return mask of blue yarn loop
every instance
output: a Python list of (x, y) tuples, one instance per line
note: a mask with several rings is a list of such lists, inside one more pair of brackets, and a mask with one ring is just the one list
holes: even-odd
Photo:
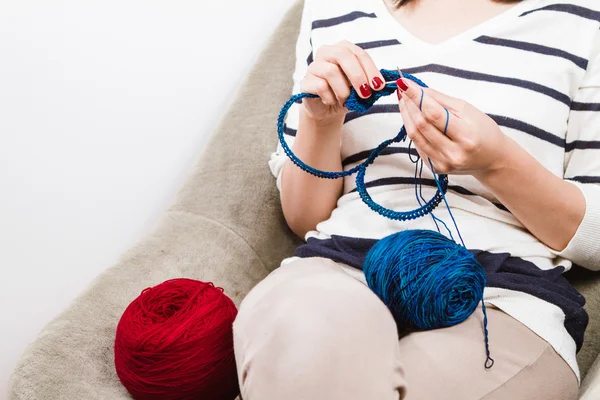
[(406, 137), (406, 131), (404, 125), (396, 138), (386, 140), (375, 149), (369, 156), (366, 161), (358, 166), (358, 172), (356, 178), (356, 185), (357, 191), (365, 204), (374, 211), (385, 217), (394, 220), (412, 220), (426, 215), (432, 212), (440, 203), (443, 199), (448, 187), (448, 179), (447, 175), (438, 175), (438, 179), (440, 183), (434, 196), (428, 201), (415, 210), (409, 211), (395, 211), (380, 205), (373, 200), (366, 189), (365, 178), (366, 170), (367, 166), (374, 162), (375, 158), (379, 156), (383, 151), (387, 147), (392, 143), (397, 141), (400, 136), (403, 141)]
[[(304, 98), (319, 98), (315, 94), (301, 93), (292, 96), (282, 107), (277, 120), (278, 139), (285, 153), (294, 164), (306, 172), (323, 179), (339, 179), (356, 173), (356, 188), (363, 202), (372, 210), (387, 218), (394, 220), (411, 220), (431, 214), (438, 231), (424, 230), (407, 230), (396, 233), (379, 240), (368, 253), (363, 268), (369, 286), (389, 308), (398, 323), (421, 329), (433, 329), (452, 326), (464, 321), (474, 312), (480, 300), (482, 304), (486, 356), (485, 369), (491, 368), (495, 362), (490, 356), (486, 309), (483, 298), (483, 292), (486, 282), (484, 269), (467, 249), (445, 196), (448, 188), (448, 175), (436, 173), (430, 159), (429, 164), (437, 187), (434, 196), (428, 201), (423, 197), (421, 188), (423, 163), (419, 156), (413, 159), (409, 151), (409, 157), (415, 165), (415, 194), (419, 207), (411, 211), (396, 211), (384, 207), (374, 201), (366, 190), (365, 177), (367, 168), (390, 144), (405, 141), (408, 136), (404, 125), (396, 136), (384, 141), (371, 152), (365, 161), (346, 171), (325, 171), (311, 167), (298, 158), (287, 144), (284, 136), (286, 115), (293, 104), (302, 102)], [(348, 110), (364, 114), (382, 97), (393, 94), (397, 89), (397, 84), (388, 84), (381, 91), (376, 91), (368, 98), (363, 100), (353, 88), (345, 105)], [(443, 200), (459, 236), (462, 246), (456, 243), (448, 226), (432, 212)], [(385, 81), (394, 81), (401, 77), (397, 70), (380, 69)], [(412, 75), (403, 73), (403, 78), (410, 79), (423, 88), (428, 85)], [(441, 234), (438, 222), (444, 226), (452, 240)], [(447, 108), (444, 135), (447, 131), (450, 116)], [(423, 104), (425, 90), (421, 89), (420, 108)]]
[[(380, 155), (384, 149), (394, 143), (406, 140), (407, 134), (404, 125), (395, 137), (385, 141), (372, 151), (365, 161), (346, 171), (330, 172), (317, 169), (306, 164), (296, 156), (288, 145), (284, 136), (286, 115), (293, 104), (305, 98), (318, 98), (317, 94), (301, 93), (292, 96), (283, 106), (279, 114), (277, 122), (278, 136), (281, 145), (285, 153), (292, 162), (306, 172), (318, 177), (326, 179), (337, 179), (357, 173), (356, 180), (357, 190), (361, 198), (369, 208), (383, 216), (395, 220), (412, 220), (431, 213), (443, 200), (443, 194), (447, 192), (448, 182), (447, 175), (438, 175), (440, 183), (434, 196), (428, 201), (415, 210), (407, 211), (395, 211), (384, 207), (375, 202), (368, 193), (365, 184), (366, 167), (373, 163), (376, 157)], [(393, 94), (397, 88), (396, 84), (386, 85), (381, 91), (376, 91), (367, 99), (360, 98), (354, 88), (346, 102), (346, 109), (362, 114), (366, 112), (382, 97)], [(397, 71), (383, 69), (379, 70), (386, 81), (397, 80), (400, 76)], [(410, 74), (403, 74), (404, 78), (409, 79), (423, 87), (428, 87), (422, 81)]]

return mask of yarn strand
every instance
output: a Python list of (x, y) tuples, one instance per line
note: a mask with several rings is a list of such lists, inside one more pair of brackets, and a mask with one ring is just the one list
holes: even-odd
[(490, 355), (489, 342), (489, 338), (487, 325), (488, 321), (487, 314), (487, 309), (483, 300), (483, 298), (481, 301), (482, 305), (482, 309), (484, 317), (484, 330), (486, 353), (486, 361), (484, 365), (485, 369), (491, 369), (494, 364), (494, 360)]

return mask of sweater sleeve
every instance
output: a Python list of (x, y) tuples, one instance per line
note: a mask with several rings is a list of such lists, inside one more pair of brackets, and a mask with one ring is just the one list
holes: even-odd
[[(296, 44), (295, 52), (296, 56), (295, 68), (292, 76), (293, 82), (293, 87), (291, 95), (300, 93), (300, 83), (306, 74), (308, 66), (312, 61), (313, 57), (313, 53), (311, 39), (312, 21), (310, 13), (311, 4), (311, 0), (305, 0), (302, 13), (300, 29)], [(285, 139), (290, 148), (292, 148), (295, 134), (298, 128), (299, 114), (301, 104), (295, 102), (290, 108), (287, 115), (285, 126)], [(281, 190), (281, 177), (284, 164), (288, 158), (282, 148), (279, 142), (277, 148), (270, 156), (268, 164), (273, 175), (277, 178), (276, 183), (278, 189)]]
[(582, 267), (593, 270), (600, 270), (600, 40), (596, 40), (588, 68), (584, 77), (573, 99), (569, 118), (566, 145), (564, 178), (569, 182), (577, 186), (583, 193), (586, 203), (586, 209), (584, 217), (574, 236), (564, 250), (555, 253), (559, 256), (563, 257)]

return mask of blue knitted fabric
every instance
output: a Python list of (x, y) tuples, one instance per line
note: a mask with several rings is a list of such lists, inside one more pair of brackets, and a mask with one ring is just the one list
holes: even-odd
[[(395, 93), (397, 86), (394, 84), (389, 84), (379, 91), (373, 91), (371, 96), (366, 99), (361, 98), (355, 90), (352, 90), (350, 95), (346, 102), (346, 106), (349, 110), (363, 114), (367, 111), (382, 97)], [(382, 69), (380, 71), (385, 81), (395, 81), (400, 78), (399, 71)], [(412, 80), (424, 88), (427, 85), (417, 78), (409, 74), (403, 74), (404, 78)]]
[[(441, 174), (434, 177), (438, 183), (438, 188), (433, 198), (415, 210), (402, 212), (386, 209), (372, 200), (367, 191), (364, 180), (367, 166), (374, 162), (375, 158), (387, 147), (393, 143), (400, 142), (406, 140), (407, 134), (404, 125), (396, 137), (386, 140), (377, 147), (364, 162), (346, 171), (339, 171), (335, 172), (319, 170), (308, 165), (296, 156), (286, 142), (284, 137), (285, 125), (285, 117), (290, 107), (305, 98), (318, 98), (315, 94), (301, 93), (293, 96), (285, 103), (279, 114), (277, 124), (279, 140), (284, 151), (291, 161), (306, 172), (318, 177), (326, 179), (336, 179), (348, 176), (358, 172), (356, 179), (357, 190), (364, 202), (374, 211), (390, 219), (399, 220), (411, 220), (429, 214), (438, 206), (447, 190), (448, 180), (446, 175)], [(381, 97), (393, 94), (397, 88), (396, 83), (386, 85), (381, 91), (374, 91), (370, 98), (362, 99), (353, 88), (349, 97), (346, 102), (346, 109), (363, 114), (369, 110)], [(396, 70), (381, 69), (380, 72), (386, 81), (394, 81), (401, 77)], [(403, 77), (411, 80), (423, 87), (427, 87), (421, 80), (409, 74), (404, 74)]]

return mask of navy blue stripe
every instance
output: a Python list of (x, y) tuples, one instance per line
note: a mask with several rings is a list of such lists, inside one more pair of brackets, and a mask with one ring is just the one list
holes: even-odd
[[(565, 139), (559, 137), (553, 134), (535, 126), (519, 120), (508, 117), (491, 114), (487, 114), (500, 126), (503, 126), (521, 131), (540, 139), (561, 147), (565, 148)], [(384, 104), (382, 105), (374, 105), (370, 110), (363, 114), (361, 114), (354, 112), (348, 113), (344, 122), (348, 122), (365, 115), (377, 113), (399, 113), (398, 107), (394, 104)]]
[(368, 14), (363, 12), (355, 11), (348, 14), (337, 17), (326, 19), (316, 20), (312, 22), (312, 30), (316, 29), (334, 26), (344, 23), (350, 22), (362, 18), (377, 18), (375, 14), (373, 13)]
[(294, 137), (296, 136), (297, 130), (290, 128), (287, 127), (287, 125), (284, 125), (284, 134)]
[(600, 141), (591, 141), (578, 140), (568, 143), (567, 142), (565, 147), (566, 151), (571, 151), (575, 149), (583, 150), (590, 149), (600, 149)]
[[(403, 177), (387, 177), (378, 179), (365, 183), (365, 187), (368, 188), (391, 185), (401, 185), (399, 184), (415, 185), (415, 182), (422, 185), (436, 188), (437, 186), (436, 182), (432, 179), (425, 178)], [(448, 189), (460, 194), (472, 196), (475, 196), (476, 194), (463, 187), (456, 185), (449, 185)], [(358, 189), (354, 188), (349, 192), (351, 193), (356, 191)]]
[[(369, 182), (365, 182), (365, 187), (368, 188), (392, 185), (415, 185), (415, 181), (423, 186), (438, 188), (436, 182), (432, 179), (424, 178), (416, 179), (413, 177), (387, 177), (374, 180)], [(478, 195), (461, 186), (455, 185), (449, 185), (448, 190), (464, 195), (471, 196), (476, 196)], [(501, 204), (492, 202), (493, 205), (502, 210), (509, 212), (507, 208)], [(356, 187), (349, 192), (350, 193), (357, 192)]]
[(565, 148), (566, 140), (542, 129), (522, 121), (508, 117), (488, 114), (498, 125), (518, 130), (540, 139), (560, 147)]
[(344, 123), (347, 123), (353, 120), (366, 115), (378, 114), (385, 113), (399, 113), (399, 108), (398, 104), (375, 104), (368, 110), (364, 113), (352, 112), (347, 113), (345, 117)]
[(510, 210), (504, 206), (504, 205), (500, 203), (496, 203), (492, 202), (493, 205), (501, 210), (508, 212), (510, 212)]
[(579, 182), (582, 183), (600, 183), (600, 176), (577, 176), (570, 178), (566, 178), (566, 179)]
[[(431, 179), (416, 179), (416, 181), (414, 177), (388, 177), (384, 178), (380, 178), (369, 182), (365, 182), (365, 187), (370, 188), (389, 185), (396, 185), (401, 184), (410, 185), (414, 185), (415, 181), (425, 186), (431, 186), (435, 187), (435, 182)], [(357, 191), (356, 187), (349, 192), (350, 194)]]
[(455, 68), (437, 64), (430, 64), (418, 67), (408, 68), (402, 71), (413, 74), (424, 72), (437, 73), (456, 77), (469, 80), (482, 81), (509, 85), (522, 88), (546, 95), (569, 106), (572, 101), (569, 96), (549, 87), (533, 82), (525, 80), (488, 74)]
[(309, 41), (311, 49), (311, 51), (307, 59), (307, 65), (309, 65), (314, 61), (313, 54), (312, 41), (312, 37)]
[(584, 7), (571, 4), (554, 4), (528, 11), (527, 11), (520, 15), (521, 17), (535, 12), (544, 11), (554, 11), (567, 13), (578, 16), (583, 18), (600, 22), (600, 12), (589, 9)]
[(364, 50), (383, 47), (389, 46), (400, 45), (402, 44), (396, 39), (391, 39), (389, 40), (381, 40), (368, 42), (356, 43), (356, 45)]
[(477, 42), (485, 44), (507, 47), (532, 52), (561, 58), (569, 60), (582, 69), (587, 70), (588, 60), (584, 58), (575, 55), (559, 49), (538, 44), (520, 41), (499, 38), (487, 36), (482, 36), (474, 40)]
[(571, 104), (571, 110), (574, 111), (600, 111), (600, 103), (585, 103), (577, 102), (573, 101)]
[[(600, 141), (593, 141), (577, 140), (572, 142), (568, 142), (564, 139), (540, 128), (522, 121), (508, 117), (491, 114), (488, 114), (498, 125), (520, 131), (559, 147), (563, 148), (568, 152), (577, 149), (581, 150), (590, 149), (600, 149)], [(346, 123), (364, 115), (378, 113), (398, 113), (399, 111), (395, 105), (376, 105), (365, 114), (354, 113), (354, 112), (346, 114)], [(357, 154), (366, 154), (365, 159), (372, 150), (368, 150)], [(383, 155), (388, 154), (395, 154), (383, 152)], [(352, 162), (360, 161), (359, 158)]]
[[(389, 40), (381, 40), (368, 42), (356, 43), (356, 45), (364, 50), (384, 47), (388, 46), (401, 45), (401, 43), (396, 39), (391, 39)], [(314, 60), (313, 52), (311, 51), (307, 59), (307, 64), (310, 65)], [(312, 49), (312, 38), (310, 42)]]
[[(469, 196), (476, 196), (476, 194), (463, 187), (456, 185), (449, 185), (447, 189), (458, 193), (461, 194)], [(433, 181), (433, 182), (436, 188), (437, 186), (435, 183), (435, 181)]]
[(577, 149), (583, 150), (588, 149), (600, 149), (600, 141), (592, 141), (578, 140), (567, 143), (566, 140), (542, 129), (521, 121), (507, 117), (488, 114), (499, 126), (503, 126), (521, 131), (548, 142), (563, 148), (568, 152)]
[[(565, 139), (559, 137), (549, 132), (535, 126), (519, 120), (508, 117), (491, 114), (487, 114), (500, 126), (503, 126), (521, 131), (560, 147), (565, 148)], [(348, 113), (345, 118), (345, 123), (346, 123), (365, 115), (383, 113), (399, 113), (398, 107), (394, 104), (384, 104), (380, 105), (376, 104), (364, 114), (353, 112)]]
[[(342, 166), (344, 167), (350, 164), (356, 163), (364, 160), (371, 154), (374, 149), (364, 151), (360, 152), (347, 157), (342, 161)], [(387, 147), (382, 151), (380, 155), (405, 154), (409, 153), (408, 147)], [(413, 148), (410, 149), (410, 154), (414, 156), (418, 156), (418, 152)]]

